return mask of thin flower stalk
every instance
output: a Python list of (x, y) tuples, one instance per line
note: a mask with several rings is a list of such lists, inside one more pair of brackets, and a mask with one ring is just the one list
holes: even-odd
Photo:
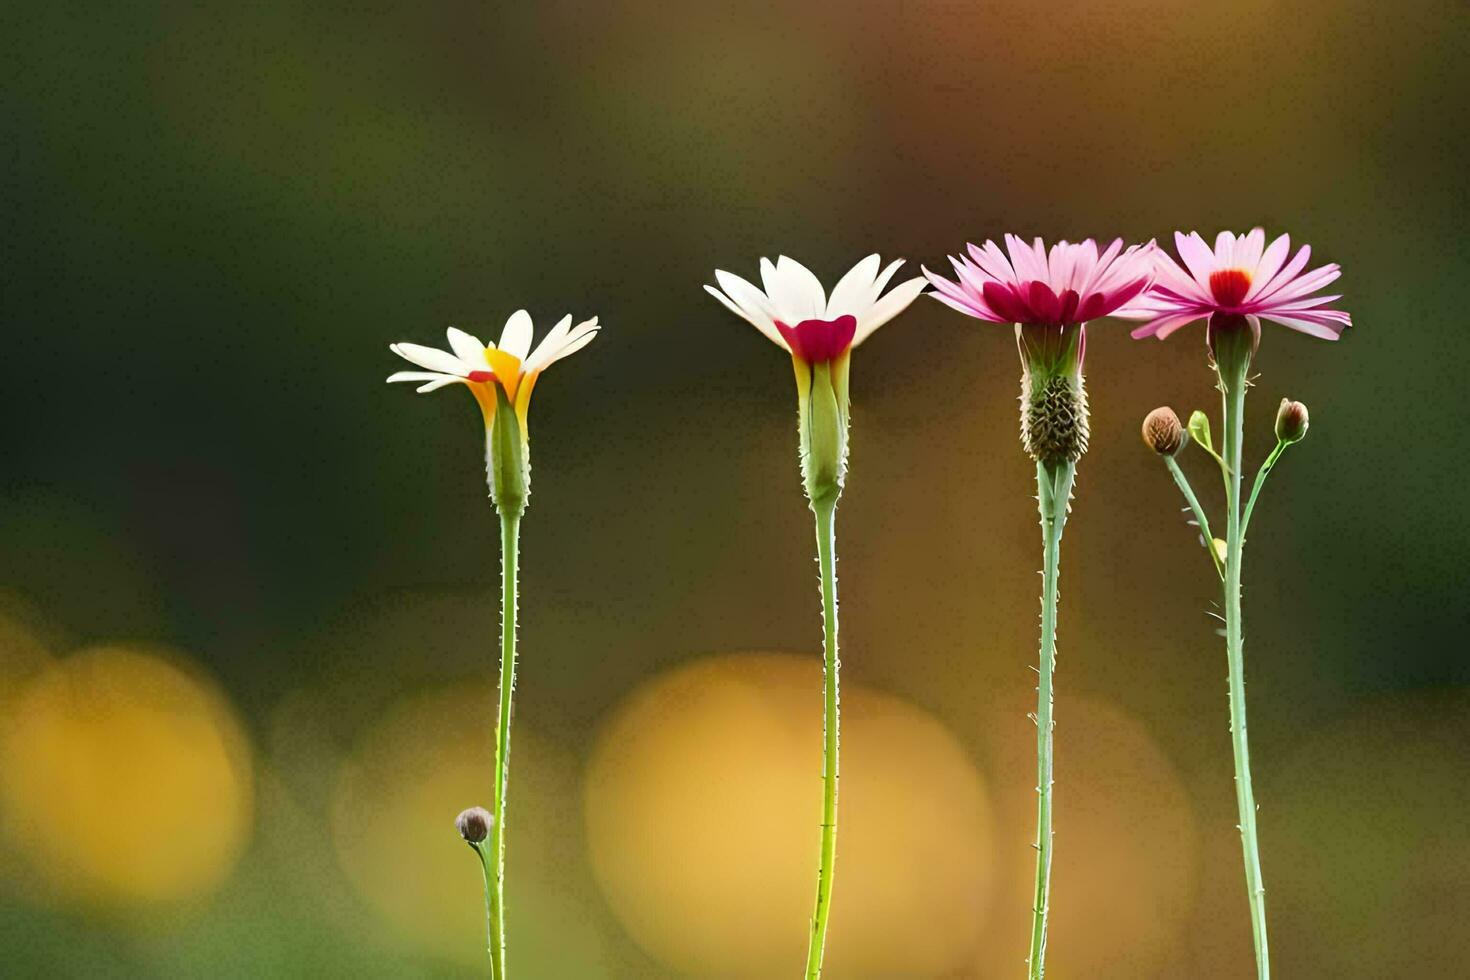
[(1060, 545), (1071, 502), (1077, 463), (1086, 451), (1089, 437), (1089, 415), (1083, 371), (1087, 322), (1108, 315), (1142, 295), (1153, 281), (1151, 245), (1126, 247), (1119, 238), (1100, 250), (1092, 239), (1079, 243), (1060, 242), (1047, 249), (1040, 238), (1031, 243), (1007, 234), (1004, 249), (992, 241), (968, 247), (966, 255), (951, 258), (954, 280), (924, 270), (940, 301), (972, 317), (991, 323), (1013, 324), (1022, 367), (1021, 436), (1024, 450), (1035, 460), (1043, 552), (1040, 649), (1037, 670), (1037, 705), (1033, 718), (1037, 728), (1035, 872), (1027, 969), (1032, 980), (1043, 978), (1047, 950), (1053, 850), (1054, 734), (1054, 676), (1056, 667)]
[(532, 352), (533, 322), (524, 309), (509, 317), (498, 344), (487, 344), (454, 327), (448, 330), (449, 352), (407, 343), (391, 345), (390, 350), (426, 371), (400, 371), (387, 378), (389, 382), (415, 381), (421, 394), (459, 383), (467, 387), (480, 407), (486, 431), (486, 478), (501, 524), (501, 634), (491, 811), (473, 808), (460, 815), (460, 832), (480, 859), (485, 880), (487, 916), (487, 947), (493, 979), (504, 980), (508, 976), (505, 916), (506, 820), (508, 798), (511, 726), (516, 667), (517, 588), (520, 523), (528, 502), (530, 489), (529, 441), (527, 419), (531, 395), (542, 370), (589, 344), (600, 328), (595, 317), (572, 327), (572, 317), (564, 317)]
[(761, 259), (762, 288), (724, 270), (714, 273), (720, 288), (705, 286), (709, 293), (790, 355), (797, 387), (800, 458), (803, 485), (815, 522), (823, 622), (823, 791), (816, 894), (809, 929), (805, 977), (814, 980), (821, 975), (832, 902), (837, 850), (840, 735), (840, 679), (835, 518), (847, 471), (849, 411), (849, 372), (851, 350), (912, 303), (926, 285), (918, 276), (883, 292), (903, 260), (882, 267), (878, 254), (867, 256), (842, 277), (828, 297), (819, 280), (800, 263), (783, 256), (774, 263)]
[[(1341, 270), (1331, 264), (1304, 273), (1311, 249), (1303, 245), (1289, 261), (1290, 239), (1284, 234), (1266, 246), (1264, 230), (1257, 228), (1244, 235), (1221, 232), (1213, 249), (1196, 233), (1174, 235), (1182, 264), (1161, 251), (1156, 254), (1158, 283), (1117, 315), (1147, 321), (1133, 336), (1162, 338), (1200, 319), (1207, 322), (1206, 339), (1221, 395), (1224, 444), (1218, 454), (1210, 441), (1208, 419), (1200, 411), (1191, 416), (1190, 435), (1217, 461), (1225, 481), (1226, 529), (1224, 564), (1211, 543), (1210, 550), (1222, 580), (1231, 739), (1243, 863), (1258, 979), (1270, 980), (1270, 954), (1256, 803), (1252, 780), (1245, 691), (1242, 580), (1246, 532), (1260, 492), (1286, 448), (1306, 435), (1306, 407), (1283, 399), (1276, 423), (1277, 444), (1258, 472), (1248, 498), (1244, 496), (1244, 416), (1252, 361), (1258, 350), (1263, 318), (1320, 339), (1337, 340), (1352, 323), (1348, 313), (1330, 307), (1340, 296), (1321, 296), (1318, 291), (1338, 278)], [(1173, 456), (1177, 451), (1160, 452), (1209, 540), (1203, 510)]]

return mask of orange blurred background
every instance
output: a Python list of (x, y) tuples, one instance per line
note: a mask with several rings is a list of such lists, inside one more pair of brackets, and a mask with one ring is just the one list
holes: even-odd
[[(938, 268), (967, 242), (1003, 234), (1147, 238), (1265, 224), (1338, 263), (1355, 328), (1335, 346), (1268, 327), (1246, 433), (1251, 458), (1263, 458), (1280, 396), (1311, 406), (1312, 435), (1277, 468), (1253, 524), (1246, 598), (1252, 742), (1275, 967), (1282, 978), (1454, 976), (1470, 958), (1470, 678), (1465, 661), (1466, 427), (1463, 397), (1470, 17), (1458, 2), (1081, 0), (1044, 4), (897, 4), (177, 5), (15, 5), (0, 14), (5, 144), (0, 489), (0, 941), (7, 976), (476, 976), (484, 967), (480, 871), (451, 826), (456, 811), (489, 799), (499, 551), (470, 400), (387, 388), (392, 340), (436, 344), (449, 324), (489, 336), (522, 305), (545, 327), (566, 312), (602, 318), (602, 336), (537, 385), (534, 495), (523, 534), (521, 648), (509, 833), (510, 952), (523, 977), (789, 976), (800, 961), (815, 865), (820, 763), (819, 609), (796, 463), (790, 372), (779, 352), (701, 291), (716, 267), (753, 277), (760, 255), (793, 254), (829, 283), (870, 250)], [(924, 299), (854, 357), (852, 473), (838, 518), (845, 690), (844, 791), (829, 976), (984, 978), (1022, 975), (1029, 918), (1039, 546), (1031, 468), (1016, 440), (1014, 339)], [(1251, 968), (1212, 580), (1166, 473), (1138, 442), (1137, 423), (1155, 405), (1215, 409), (1199, 330), (1157, 345), (1104, 321), (1088, 344), (1093, 436), (1063, 548), (1052, 976), (1067, 978), (1243, 977)], [(1209, 507), (1220, 507), (1198, 455), (1184, 459)]]

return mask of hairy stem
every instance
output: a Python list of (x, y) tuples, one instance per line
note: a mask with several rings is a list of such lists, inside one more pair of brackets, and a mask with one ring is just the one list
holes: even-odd
[(1174, 480), (1184, 496), (1192, 511), (1193, 515), (1203, 537), (1203, 543), (1211, 558), (1218, 575), (1223, 582), (1225, 575), (1224, 565), (1217, 551), (1205, 512), (1181, 468), (1172, 456), (1165, 455), (1163, 458)]
[(502, 638), (499, 680), (499, 701), (495, 761), (495, 783), (492, 796), (494, 821), (491, 829), (489, 861), (494, 863), (493, 888), (487, 880), (489, 904), (489, 949), (494, 980), (504, 980), (507, 976), (506, 960), (504, 880), (505, 876), (505, 829), (513, 694), (515, 681), (517, 604), (518, 538), (521, 513), (519, 509), (507, 507), (501, 510), (502, 562)]
[(1242, 518), (1241, 525), (1242, 539), (1247, 530), (1258, 496), (1265, 483), (1268, 476), (1289, 444), (1279, 439), (1277, 444), (1262, 466), (1257, 475)]
[(1044, 548), (1041, 632), (1038, 672), (1036, 723), (1037, 727), (1037, 791), (1036, 868), (1031, 939), (1028, 960), (1030, 977), (1034, 980), (1043, 978), (1047, 933), (1052, 853), (1053, 736), (1053, 676), (1055, 666), (1060, 544), (1075, 474), (1075, 462), (1037, 462), (1038, 500)]
[(1226, 434), (1225, 456), (1229, 471), (1227, 508), (1229, 516), (1224, 590), (1231, 727), (1239, 824), (1258, 975), (1259, 980), (1268, 980), (1270, 972), (1264, 894), (1257, 834), (1256, 807), (1251, 780), (1245, 696), (1241, 594), (1244, 523), (1242, 507), (1243, 418), (1246, 387), (1246, 369), (1243, 365), (1237, 372), (1220, 373)]
[(812, 506), (815, 517), (824, 624), (824, 703), (823, 800), (819, 870), (814, 912), (811, 922), (806, 972), (807, 980), (816, 980), (821, 974), (835, 868), (839, 766), (840, 716), (838, 632), (835, 560), (835, 514), (837, 499), (814, 500)]

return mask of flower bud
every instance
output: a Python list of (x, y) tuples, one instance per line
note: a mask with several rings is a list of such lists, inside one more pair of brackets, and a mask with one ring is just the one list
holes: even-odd
[(1144, 443), (1156, 453), (1167, 456), (1173, 456), (1183, 447), (1186, 436), (1181, 421), (1170, 407), (1159, 407), (1149, 413), (1144, 420), (1142, 426), (1142, 435)]
[(1090, 436), (1089, 411), (1082, 367), (1085, 350), (1085, 324), (1054, 326), (1022, 324), (1015, 329), (1023, 368), (1020, 425), (1023, 448), (1034, 460), (1051, 465), (1078, 461), (1087, 451)]
[(1309, 417), (1307, 408), (1303, 403), (1283, 398), (1279, 408), (1275, 423), (1275, 434), (1282, 443), (1293, 444), (1304, 438), (1309, 426)]
[(472, 807), (461, 812), (456, 819), (456, 827), (462, 838), (471, 845), (477, 845), (486, 839), (494, 822), (492, 814), (482, 807)]

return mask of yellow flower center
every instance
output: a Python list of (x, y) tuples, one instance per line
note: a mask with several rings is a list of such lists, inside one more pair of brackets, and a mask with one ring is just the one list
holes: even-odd
[(497, 349), (491, 348), (485, 350), (484, 357), (509, 399), (514, 402), (521, 377), (520, 373), (521, 359)]

